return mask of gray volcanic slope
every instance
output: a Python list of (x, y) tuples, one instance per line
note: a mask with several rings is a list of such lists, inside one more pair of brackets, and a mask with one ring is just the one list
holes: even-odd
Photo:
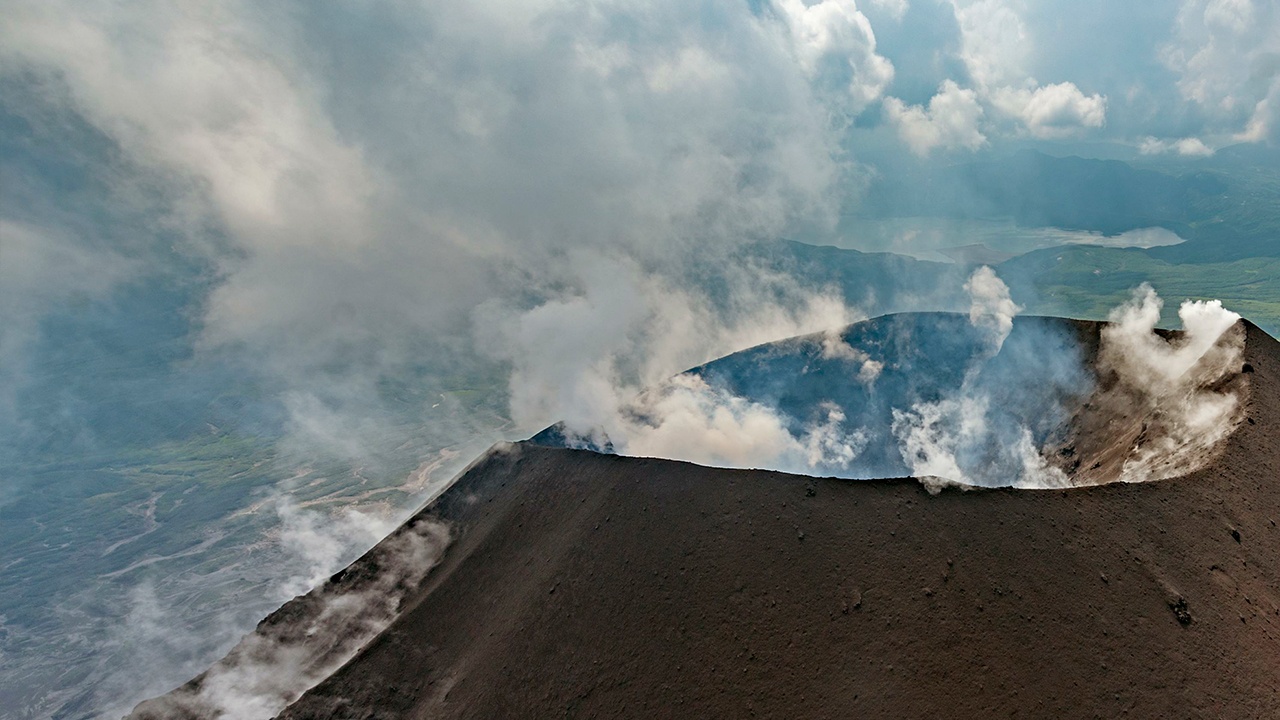
[[(284, 710), (280, 718), (791, 717), (1275, 717), (1280, 692), (1280, 344), (1246, 322), (1247, 419), (1226, 441), (1222, 454), (1198, 472), (1173, 480), (1037, 491), (948, 489), (931, 496), (917, 481), (817, 479), (764, 471), (739, 471), (522, 444), (493, 450), (410, 522), (444, 521), (453, 539), (431, 572), (405, 595), (398, 616), (351, 660)], [(136, 717), (166, 717), (158, 705), (143, 705)]]

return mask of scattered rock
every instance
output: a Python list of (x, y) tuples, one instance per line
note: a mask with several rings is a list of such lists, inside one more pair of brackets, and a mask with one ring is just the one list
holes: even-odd
[(1242, 543), (1242, 538), (1241, 534), (1238, 529), (1233, 528), (1229, 531), (1232, 537), (1237, 543)]
[(1184, 626), (1190, 625), (1193, 619), (1189, 609), (1188, 601), (1183, 597), (1180, 596), (1174, 600), (1169, 601), (1169, 606), (1175, 617), (1180, 624)]

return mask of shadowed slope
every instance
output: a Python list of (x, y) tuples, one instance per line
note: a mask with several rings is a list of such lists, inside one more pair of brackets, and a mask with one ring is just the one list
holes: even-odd
[(400, 616), (350, 662), (283, 712), (282, 718), (714, 716), (718, 717), (1010, 717), (1266, 717), (1280, 704), (1280, 460), (1280, 345), (1247, 324), (1248, 417), (1210, 465), (1182, 479), (1048, 491), (950, 490), (931, 497), (914, 481), (847, 481), (705, 468), (682, 463), (522, 445), (492, 453), (422, 514), (449, 520), (454, 539), (438, 567), (405, 599)]

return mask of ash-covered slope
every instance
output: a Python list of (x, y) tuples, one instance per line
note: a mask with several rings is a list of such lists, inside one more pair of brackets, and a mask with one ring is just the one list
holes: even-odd
[(402, 613), (351, 661), (282, 712), (281, 718), (528, 717), (1117, 717), (1269, 718), (1280, 704), (1280, 469), (1280, 344), (1245, 324), (1248, 394), (1243, 421), (1208, 465), (1186, 477), (1151, 483), (1123, 483), (1059, 490), (947, 490), (931, 496), (915, 481), (854, 481), (707, 468), (684, 463), (519, 445), (491, 452), (420, 516), (449, 522), (453, 539), (439, 565), (405, 598)]

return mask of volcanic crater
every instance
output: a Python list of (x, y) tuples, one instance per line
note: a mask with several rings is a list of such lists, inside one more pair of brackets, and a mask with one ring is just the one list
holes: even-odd
[[(139, 704), (132, 719), (232, 717), (236, 669), (275, 675), (256, 709), (285, 718), (707, 717), (1268, 717), (1280, 706), (1280, 451), (1280, 344), (1247, 321), (1238, 321), (1156, 395), (1136, 387), (1104, 357), (1105, 324), (1020, 317), (1007, 342), (1068, 334), (1089, 369), (1085, 392), (1055, 392), (1066, 419), (1050, 417), (1034, 431), (1046, 462), (1068, 480), (1058, 488), (974, 487), (939, 481), (818, 477), (602, 453), (526, 442), (493, 447), (380, 545), (322, 586), (273, 613), (223, 661), (171, 694)], [(730, 361), (768, 375), (762, 356), (800, 362), (823, 339), (812, 337), (747, 351)], [(1175, 457), (1203, 417), (1178, 409), (1191, 396), (1215, 401), (1216, 436)], [(845, 329), (843, 341), (863, 332), (898, 338), (886, 327), (959, 320), (900, 315)], [(820, 367), (775, 396), (811, 402), (803, 383), (831, 384)], [(963, 359), (938, 365), (951, 384), (978, 381)], [(906, 382), (921, 369), (904, 356), (881, 379)], [(878, 409), (875, 388), (849, 386)], [(714, 363), (694, 371), (709, 377), (729, 366)], [(886, 451), (875, 462), (903, 462)]]

